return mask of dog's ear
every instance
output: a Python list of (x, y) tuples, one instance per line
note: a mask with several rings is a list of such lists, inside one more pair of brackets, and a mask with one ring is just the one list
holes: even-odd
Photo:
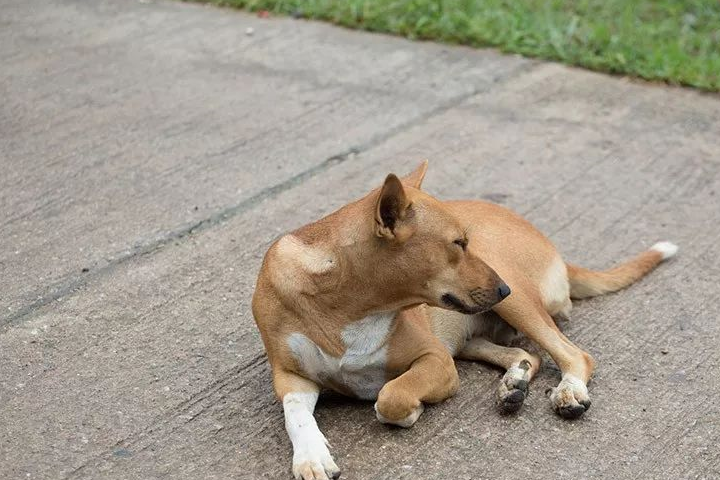
[(425, 159), (416, 167), (414, 171), (402, 178), (402, 184), (419, 189), (421, 188), (422, 182), (426, 173), (428, 165), (428, 161), (429, 160)]
[(395, 174), (389, 174), (386, 178), (384, 183), (380, 191), (376, 206), (375, 212), (376, 234), (381, 237), (403, 241), (411, 235), (411, 233), (408, 228), (404, 228), (403, 221), (407, 216), (410, 208), (410, 203), (403, 186), (401, 182)]

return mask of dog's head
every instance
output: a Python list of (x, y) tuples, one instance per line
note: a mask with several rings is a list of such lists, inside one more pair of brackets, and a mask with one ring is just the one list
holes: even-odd
[(470, 314), (486, 311), (509, 295), (511, 290), (492, 268), (471, 248), (473, 240), (469, 225), (464, 225), (440, 201), (420, 190), (428, 162), (423, 162), (415, 171), (401, 180), (394, 174), (388, 175), (382, 187), (371, 195), (375, 195), (375, 233), (378, 238), (376, 265), (377, 272), (390, 291), (413, 298), (421, 298), (430, 305), (451, 309)]

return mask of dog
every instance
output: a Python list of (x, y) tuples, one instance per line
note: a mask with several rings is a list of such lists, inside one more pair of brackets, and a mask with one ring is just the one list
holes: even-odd
[(427, 160), (404, 179), (389, 173), (382, 186), (322, 219), (282, 236), (268, 250), (259, 273), (251, 307), (271, 364), (275, 393), (283, 405), (287, 433), (293, 446), (292, 472), (296, 479), (337, 479), (341, 474), (312, 415), (321, 387), (362, 399), (375, 400), (374, 408), (379, 422), (411, 428), (423, 411), (423, 405), (441, 402), (457, 392), (459, 381), (453, 358), (488, 362), (506, 369), (498, 388), (498, 404), (505, 413), (519, 410), (527, 394), (528, 385), (542, 363), (539, 355), (501, 345), (517, 330), (548, 352), (563, 373), (559, 384), (551, 390), (550, 401), (555, 411), (564, 418), (578, 418), (591, 406), (587, 386), (595, 365), (593, 358), (570, 341), (555, 325), (554, 318), (568, 318), (572, 298), (585, 298), (623, 289), (678, 252), (675, 244), (661, 241), (628, 262), (606, 271), (592, 271), (565, 262), (548, 239), (523, 218), (501, 206), (479, 201), (441, 201), (420, 190), (427, 167)]

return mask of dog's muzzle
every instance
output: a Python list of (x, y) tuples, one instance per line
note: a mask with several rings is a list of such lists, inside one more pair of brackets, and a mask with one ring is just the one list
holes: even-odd
[(508, 297), (512, 293), (510, 288), (507, 284), (503, 283), (495, 290), (476, 289), (470, 292), (469, 296), (473, 301), (475, 305), (469, 305), (451, 293), (444, 294), (441, 299), (444, 305), (454, 310), (467, 314), (473, 314), (482, 313), (490, 309), (496, 304)]

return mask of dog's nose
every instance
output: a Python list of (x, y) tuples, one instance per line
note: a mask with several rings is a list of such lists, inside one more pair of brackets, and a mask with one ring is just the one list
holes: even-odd
[(506, 297), (510, 295), (511, 291), (510, 287), (508, 285), (503, 283), (498, 289), (498, 294), (501, 300), (506, 298)]

